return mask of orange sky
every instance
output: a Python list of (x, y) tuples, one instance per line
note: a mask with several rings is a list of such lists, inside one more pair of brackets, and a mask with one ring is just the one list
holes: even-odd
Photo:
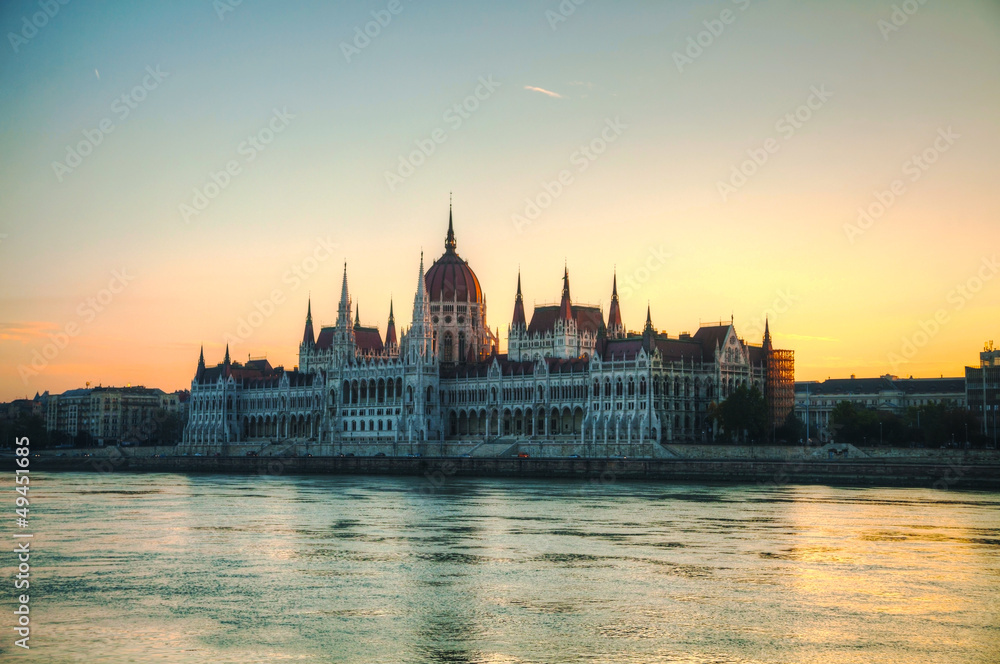
[[(650, 3), (607, 6), (591, 2), (555, 26), (535, 4), (516, 2), (500, 7), (410, 5), (365, 48), (348, 57), (341, 48), (377, 7), (242, 7), (221, 21), (206, 6), (130, 7), (95, 16), (70, 4), (30, 41), (2, 54), (0, 162), (0, 400), (97, 384), (143, 384), (171, 390), (189, 386), (202, 343), (209, 363), (221, 361), (228, 337), (234, 358), (266, 355), (273, 363), (294, 367), (309, 293), (318, 323), (333, 323), (344, 260), (363, 322), (384, 328), (391, 296), (400, 326), (409, 322), (421, 248), (430, 262), (442, 252), (451, 190), (459, 252), (476, 271), (488, 300), (488, 323), (506, 337), (519, 266), (527, 305), (557, 300), (565, 260), (575, 301), (607, 305), (616, 268), (627, 327), (641, 329), (648, 301), (655, 326), (673, 335), (732, 316), (740, 334), (759, 344), (765, 314), (778, 346), (796, 350), (796, 379), (878, 375), (959, 376), (998, 331), (997, 194), (1000, 91), (1000, 8), (993, 2), (924, 4), (899, 30), (884, 31), (892, 2)], [(14, 3), (0, 12), (1, 24), (13, 30), (30, 6)], [(736, 13), (718, 36), (702, 35), (726, 9)], [(245, 335), (238, 329), (256, 310), (265, 312)], [(688, 38), (707, 43), (695, 58)]]

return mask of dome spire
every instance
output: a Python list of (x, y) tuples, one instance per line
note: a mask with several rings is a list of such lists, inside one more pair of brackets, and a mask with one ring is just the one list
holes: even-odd
[(445, 245), (446, 253), (455, 253), (456, 247), (456, 241), (453, 226), (453, 220), (451, 196), (450, 193), (449, 208), (449, 222)]

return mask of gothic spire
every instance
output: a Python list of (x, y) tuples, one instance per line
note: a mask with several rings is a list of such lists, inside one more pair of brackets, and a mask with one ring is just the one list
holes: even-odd
[(771, 336), (769, 330), (769, 322), (767, 318), (765, 320), (765, 327), (763, 341), (763, 349), (766, 351), (771, 351), (772, 345)]
[(356, 328), (360, 327), (359, 307), (359, 303), (356, 303), (356, 311), (355, 316), (354, 327)]
[(427, 300), (426, 293), (424, 263), (423, 252), (421, 251), (418, 283), (414, 303), (413, 318), (411, 327), (429, 320), (429, 304)]
[(655, 344), (656, 332), (651, 320), (650, 305), (647, 302), (647, 315), (644, 329), (642, 335), (642, 346), (647, 354), (652, 354), (654, 350)]
[(390, 311), (386, 330), (385, 345), (386, 347), (395, 346), (398, 344), (395, 325), (392, 300), (390, 300)]
[(348, 289), (347, 268), (347, 264), (345, 260), (343, 274), (341, 295), (338, 307), (337, 327), (344, 328), (350, 328), (350, 298)]
[(518, 272), (517, 289), (515, 303), (512, 322), (512, 327), (523, 329), (526, 325), (521, 288), (521, 284), (520, 271)]
[(202, 344), (196, 374), (196, 378), (200, 379), (205, 371), (204, 350)]
[(617, 291), (617, 280), (615, 271), (613, 279), (613, 289), (607, 326), (609, 333), (613, 338), (619, 336), (624, 332), (624, 328), (620, 310), (619, 297)]
[(559, 312), (561, 320), (571, 320), (573, 316), (572, 311), (568, 273), (568, 269), (564, 264), (564, 269), (563, 286)]
[(311, 295), (308, 300), (307, 313), (302, 344), (309, 346), (315, 345), (315, 337), (311, 312)]

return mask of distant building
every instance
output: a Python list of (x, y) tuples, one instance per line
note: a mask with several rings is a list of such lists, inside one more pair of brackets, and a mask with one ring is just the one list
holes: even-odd
[(33, 399), (18, 399), (5, 403), (0, 403), (0, 419), (16, 420), (22, 417), (40, 416), (44, 414), (43, 400), (37, 393)]
[(858, 407), (899, 414), (903, 414), (909, 407), (940, 403), (957, 407), (966, 407), (966, 380), (962, 378), (912, 378), (902, 379), (889, 374), (876, 378), (864, 378), (830, 379), (823, 381), (802, 381), (795, 384), (796, 411), (809, 426), (810, 436), (825, 440), (829, 438), (830, 415), (838, 403), (846, 401)]
[(1000, 366), (1000, 349), (994, 349), (990, 341), (984, 351), (980, 353), (980, 367), (965, 367), (966, 396), (968, 405), (971, 412), (982, 419), (982, 433), (995, 442), (997, 437), (997, 427), (1000, 422)]
[(168, 394), (158, 388), (130, 387), (101, 387), (70, 390), (59, 395), (49, 395), (46, 411), (46, 428), (50, 431), (62, 432), (74, 437), (85, 432), (99, 445), (114, 444), (121, 442), (144, 442), (155, 429), (156, 418), (159, 410), (181, 414), (180, 398), (177, 393)]

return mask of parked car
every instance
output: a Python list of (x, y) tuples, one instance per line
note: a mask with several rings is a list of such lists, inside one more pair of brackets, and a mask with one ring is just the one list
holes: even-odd
[(522, 452), (517, 454), (517, 458), (528, 458), (531, 456), (527, 453)]
[(252, 450), (247, 452), (245, 456), (250, 457), (258, 457), (260, 454), (256, 451), (252, 451)]
[(386, 454), (383, 452), (379, 452), (373, 455), (375, 457), (386, 457)]

